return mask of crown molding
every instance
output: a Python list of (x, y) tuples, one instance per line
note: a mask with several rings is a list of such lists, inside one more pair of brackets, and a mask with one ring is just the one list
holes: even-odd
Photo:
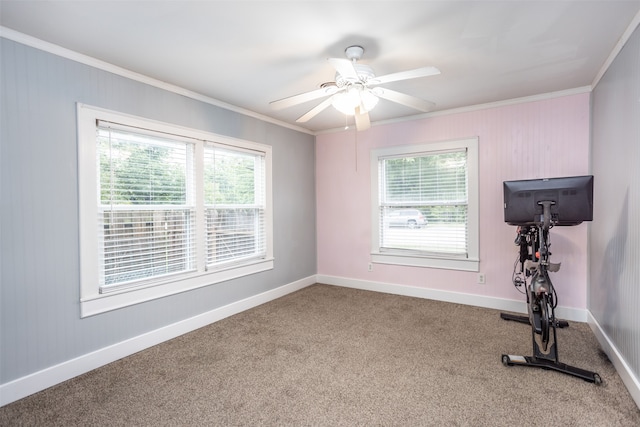
[[(448, 115), (472, 112), (477, 111), (539, 101), (592, 92), (592, 86), (583, 86), (576, 88), (552, 92), (517, 98), (456, 108), (445, 110), (420, 114), (385, 120), (371, 122), (371, 127), (375, 126), (398, 123)], [(345, 132), (344, 127), (315, 132), (317, 135), (330, 133)]]
[(187, 89), (155, 79), (150, 77), (112, 64), (74, 51), (60, 46), (19, 32), (0, 25), (0, 37), (80, 63), (130, 79), (212, 105), (247, 116), (251, 117), (283, 127), (308, 134), (314, 135), (314, 132), (301, 127), (292, 125), (258, 113), (232, 105)]
[(595, 88), (624, 46), (630, 38), (634, 31), (640, 24), (640, 10), (632, 20), (627, 28), (618, 41), (610, 54), (606, 60), (603, 64), (600, 70), (594, 79), (591, 85), (592, 88)]

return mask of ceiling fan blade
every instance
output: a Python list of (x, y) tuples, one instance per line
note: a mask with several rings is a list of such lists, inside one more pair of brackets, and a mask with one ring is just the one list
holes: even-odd
[(368, 113), (361, 107), (357, 107), (355, 117), (356, 128), (358, 131), (362, 131), (366, 130), (370, 128), (370, 119)]
[(422, 67), (422, 68), (389, 74), (377, 77), (375, 77), (367, 82), (371, 85), (374, 85), (386, 83), (395, 81), (404, 80), (435, 75), (440, 74), (440, 71), (435, 67), (432, 66)]
[(359, 77), (352, 61), (347, 59), (333, 58), (328, 58), (328, 60), (331, 64), (342, 77), (349, 80), (359, 81)]
[(312, 118), (331, 105), (333, 99), (333, 95), (323, 101), (315, 107), (296, 120), (296, 121), (301, 123), (306, 122)]
[(385, 88), (375, 88), (372, 92), (379, 97), (423, 112), (427, 112), (436, 105), (432, 102), (428, 101), (412, 96)]
[(303, 103), (320, 98), (326, 96), (331, 95), (337, 91), (337, 87), (333, 86), (328, 86), (323, 88), (300, 94), (270, 102), (269, 104), (272, 108), (277, 110), (282, 109)]

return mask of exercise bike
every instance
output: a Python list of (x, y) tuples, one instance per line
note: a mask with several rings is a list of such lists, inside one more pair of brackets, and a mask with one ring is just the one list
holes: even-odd
[[(553, 225), (551, 211), (552, 201), (541, 201), (543, 214), (533, 225), (527, 224), (518, 227), (515, 242), (519, 247), (519, 257), (514, 268), (513, 282), (516, 287), (525, 286), (526, 292), (528, 316), (519, 316), (501, 312), (501, 318), (531, 325), (532, 332), (533, 356), (525, 356), (502, 354), (502, 363), (506, 366), (523, 366), (536, 367), (556, 371), (577, 377), (592, 383), (602, 384), (601, 376), (596, 373), (559, 362), (556, 328), (568, 327), (568, 322), (555, 319), (555, 309), (557, 305), (557, 296), (549, 274), (560, 270), (560, 263), (551, 263), (550, 238), (549, 232)], [(516, 271), (519, 264), (520, 270)]]

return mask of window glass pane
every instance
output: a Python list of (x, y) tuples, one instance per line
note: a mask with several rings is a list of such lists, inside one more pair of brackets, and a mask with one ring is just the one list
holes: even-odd
[(102, 204), (117, 205), (130, 205), (185, 204), (187, 195), (186, 185), (187, 171), (187, 152), (191, 144), (174, 142), (144, 135), (106, 129), (98, 129), (98, 149), (100, 165), (100, 200)]
[(396, 250), (416, 252), (466, 255), (468, 238), (467, 221), (467, 174), (466, 151), (414, 155), (404, 157), (382, 158), (379, 163), (379, 219), (380, 250)]
[(195, 268), (194, 231), (195, 209), (187, 203), (192, 196), (192, 144), (131, 132), (106, 128), (97, 128), (98, 177), (100, 196), (98, 206), (98, 215), (100, 271), (100, 285), (106, 288), (141, 280), (156, 278), (173, 273), (189, 271)]
[(441, 203), (467, 199), (466, 170), (466, 152), (453, 152), (439, 154), (389, 159), (383, 161), (385, 185), (382, 187), (384, 199), (387, 203), (402, 203), (408, 200), (414, 202)]
[(263, 210), (256, 208), (208, 208), (206, 213), (207, 221), (207, 264), (213, 264), (252, 257), (262, 257), (266, 253), (264, 234), (264, 225)]
[(251, 258), (263, 258), (266, 254), (265, 207), (264, 155), (232, 150), (208, 145), (205, 149), (204, 171), (205, 177), (205, 201), (207, 232), (206, 244), (207, 248), (207, 264), (212, 265)]
[(111, 285), (165, 275), (193, 269), (191, 257), (192, 252), (190, 230), (194, 211), (187, 209), (185, 210), (105, 210), (99, 222), (104, 231), (103, 236), (103, 272), (101, 285)]

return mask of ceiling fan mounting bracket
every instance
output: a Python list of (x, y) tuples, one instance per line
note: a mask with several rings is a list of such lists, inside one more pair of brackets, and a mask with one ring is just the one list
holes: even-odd
[(364, 48), (361, 46), (357, 45), (353, 45), (348, 47), (345, 49), (345, 54), (348, 59), (353, 61), (354, 60), (360, 60), (364, 52)]

